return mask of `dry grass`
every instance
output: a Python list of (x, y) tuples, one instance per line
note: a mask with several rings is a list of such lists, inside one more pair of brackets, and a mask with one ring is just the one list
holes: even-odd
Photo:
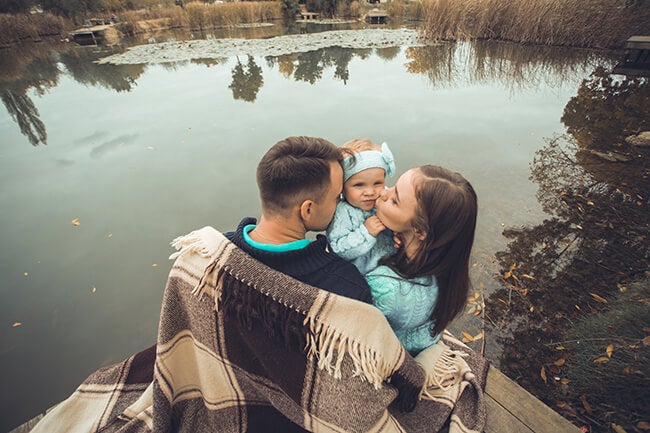
[(38, 40), (42, 37), (47, 36), (63, 36), (71, 25), (69, 21), (61, 17), (48, 13), (41, 14), (0, 14), (0, 44), (4, 45), (25, 40)]
[(602, 0), (526, 0), (421, 0), (424, 23), (421, 30), (425, 37), (436, 40), (498, 39), (535, 44), (607, 48), (620, 47), (626, 39), (635, 34), (646, 34), (650, 25), (650, 6), (643, 2), (639, 5), (626, 7), (624, 1)]

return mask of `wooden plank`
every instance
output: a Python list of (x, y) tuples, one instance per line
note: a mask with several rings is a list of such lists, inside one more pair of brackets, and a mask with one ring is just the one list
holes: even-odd
[(650, 50), (650, 36), (632, 36), (626, 41), (625, 48), (628, 49), (641, 49)]
[(486, 402), (487, 422), (483, 433), (535, 433), (529, 428), (516, 418), (495, 400), (491, 396), (487, 395), (485, 396)]
[[(485, 393), (513, 417), (534, 433), (583, 433), (580, 429), (557, 413), (495, 368), (490, 365)], [(511, 431), (506, 429), (501, 429), (502, 433)], [(488, 423), (490, 423), (490, 413), (488, 413)], [(526, 433), (527, 430), (520, 430)], [(493, 405), (492, 410), (496, 410)]]

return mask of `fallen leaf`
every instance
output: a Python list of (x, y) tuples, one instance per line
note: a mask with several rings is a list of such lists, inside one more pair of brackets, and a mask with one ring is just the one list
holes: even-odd
[(479, 265), (477, 263), (473, 263), (472, 266), (472, 267), (476, 267)]
[(474, 336), (473, 335), (473, 340), (479, 340), (483, 338), (484, 337), (484, 333), (482, 330), (480, 333)]
[(614, 345), (613, 344), (609, 344), (606, 349), (606, 353), (609, 358), (611, 358), (614, 349)]
[(107, 238), (112, 238), (113, 236), (112, 232), (111, 234), (110, 232), (107, 236)]
[(512, 274), (510, 273), (512, 272), (508, 271), (503, 275), (504, 279), (506, 279), (510, 278)]
[(563, 347), (565, 346), (559, 345), (554, 348), (557, 350), (564, 350), (567, 348)]
[(597, 358), (592, 362), (597, 363), (601, 363), (608, 362), (609, 360), (609, 358), (605, 356)]
[(569, 379), (565, 378), (562, 378), (560, 382), (564, 385), (568, 385), (570, 383)]
[(152, 267), (156, 267), (159, 265), (157, 263), (153, 263), (152, 266)]
[(80, 222), (78, 218), (74, 218), (71, 222), (72, 225), (75, 226), (79, 226), (80, 224)]
[(540, 373), (541, 378), (542, 378), (545, 383), (547, 382), (547, 378), (546, 374), (545, 367), (542, 366)]
[(591, 296), (597, 301), (603, 303), (608, 303), (608, 301), (604, 298), (600, 296), (599, 295), (594, 293), (590, 293)]
[(611, 426), (613, 430), (617, 433), (627, 433), (622, 427), (614, 423), (612, 423)]
[(580, 306), (576, 305), (575, 304), (575, 308), (578, 310), (581, 310)]
[(13, 329), (14, 328), (18, 327), (22, 325), (22, 322), (14, 322), (12, 325)]
[(586, 399), (586, 394), (585, 396), (584, 394), (580, 396), (580, 399), (584, 407), (588, 414), (592, 414), (592, 409)]
[(471, 335), (466, 332), (462, 332), (463, 337), (462, 341), (465, 342), (470, 342), (474, 340), (474, 339)]
[(587, 201), (587, 205), (593, 206), (594, 204), (594, 202), (592, 201)]
[(476, 316), (480, 315), (482, 313), (482, 309), (478, 309), (474, 311), (473, 315)]
[(632, 374), (633, 372), (632, 366), (628, 365), (623, 369), (623, 373), (626, 374)]
[(530, 312), (533, 312), (534, 310), (534, 306), (531, 306), (529, 309)]
[(535, 280), (535, 278), (530, 275), (526, 274), (522, 274), (522, 277), (532, 280)]
[(95, 288), (97, 287), (92, 287), (92, 293), (95, 293), (97, 289)]
[(641, 421), (637, 423), (636, 426), (638, 429), (646, 431), (650, 431), (650, 423), (645, 421)]
[(558, 366), (559, 367), (563, 366), (565, 364), (566, 360), (565, 358), (561, 358), (555, 361), (554, 360), (554, 365)]
[(547, 243), (546, 242), (542, 242), (541, 246), (543, 247), (541, 248), (545, 248), (547, 247)]
[(26, 277), (30, 274), (28, 272), (24, 272), (24, 276)]
[(646, 346), (650, 345), (650, 336), (646, 336), (642, 341), (643, 345)]

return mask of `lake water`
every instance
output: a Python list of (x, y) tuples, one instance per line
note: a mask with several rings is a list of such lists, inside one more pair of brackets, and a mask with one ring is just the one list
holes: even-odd
[[(537, 185), (529, 180), (531, 162), (550, 137), (565, 132), (560, 119), (566, 104), (598, 64), (611, 69), (613, 57), (584, 50), (530, 47), (501, 43), (463, 43), (421, 47), (346, 49), (335, 47), (279, 57), (241, 56), (169, 64), (99, 65), (92, 62), (115, 51), (91, 47), (34, 45), (0, 51), (0, 91), (5, 108), (0, 110), (0, 274), (0, 369), (2, 373), (0, 430), (6, 431), (69, 395), (90, 372), (154, 344), (163, 286), (170, 267), (171, 239), (208, 224), (227, 232), (244, 216), (260, 215), (254, 171), (259, 158), (275, 142), (289, 135), (320, 135), (339, 145), (350, 139), (365, 137), (391, 145), (399, 172), (424, 163), (442, 164), (464, 174), (478, 191), (480, 210), (472, 277), (476, 287), (495, 288), (495, 252), (504, 248), (503, 228), (540, 223), (546, 216), (536, 198)], [(476, 334), (481, 327), (467, 314), (452, 329)], [(237, 30), (236, 37), (273, 36), (283, 31), (275, 29)]]

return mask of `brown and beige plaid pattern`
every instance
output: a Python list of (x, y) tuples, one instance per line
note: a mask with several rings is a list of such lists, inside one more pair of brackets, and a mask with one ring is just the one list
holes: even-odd
[(372, 306), (311, 287), (271, 269), (239, 250), (216, 230), (207, 227), (175, 240), (174, 245), (180, 249), (167, 281), (161, 315), (157, 345), (114, 365), (98, 370), (35, 427), (34, 432), (281, 432), (293, 431), (336, 432), (439, 432), (443, 427), (459, 432), (481, 432), (485, 422), (484, 388), (488, 362), (448, 335), (438, 344), (412, 359), (399, 343), (382, 314)]

